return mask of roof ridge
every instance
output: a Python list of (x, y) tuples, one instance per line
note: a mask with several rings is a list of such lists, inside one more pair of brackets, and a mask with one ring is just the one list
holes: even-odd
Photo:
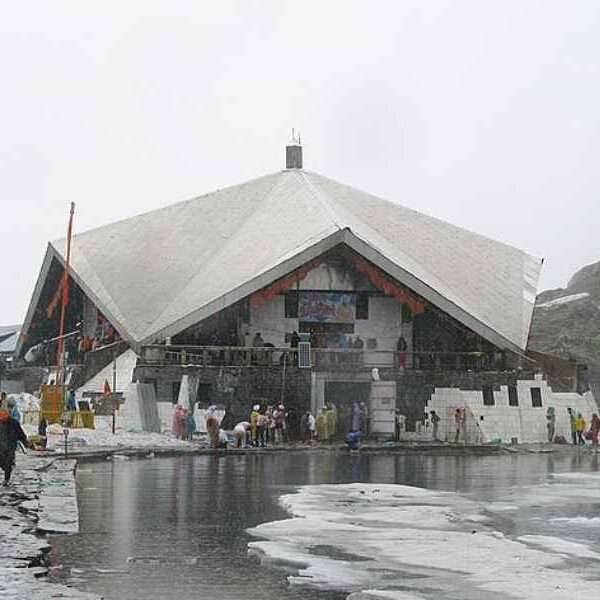
[[(180, 298), (185, 291), (203, 269), (207, 263), (199, 263), (197, 269), (191, 274), (186, 283), (172, 301), (167, 304), (164, 308), (148, 326), (142, 334), (143, 337), (147, 337), (157, 322), (163, 317)], [(223, 254), (228, 246), (234, 242), (236, 236), (231, 236), (233, 237), (225, 239), (221, 247), (220, 251), (214, 252), (211, 258), (211, 262), (218, 256)], [(273, 181), (271, 186), (267, 193), (261, 198), (260, 203), (266, 202), (271, 196), (274, 190), (280, 182), (280, 177), (273, 177)], [(281, 174), (282, 172), (270, 174), (269, 176)], [(237, 186), (229, 186), (233, 187)]]
[(306, 172), (300, 171), (298, 174), (301, 176), (308, 188), (313, 194), (315, 198), (319, 201), (329, 216), (333, 224), (341, 230), (344, 229), (344, 226), (340, 224), (337, 214), (328, 200), (324, 196), (315, 186), (308, 177)]

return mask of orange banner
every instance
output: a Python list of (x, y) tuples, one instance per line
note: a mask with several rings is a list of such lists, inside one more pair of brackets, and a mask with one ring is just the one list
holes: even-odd
[(391, 296), (395, 297), (399, 303), (407, 304), (415, 315), (422, 314), (426, 309), (425, 303), (417, 299), (408, 291), (389, 279), (381, 270), (371, 264), (361, 257), (353, 254), (348, 257), (355, 263), (358, 270), (367, 276), (376, 288)]

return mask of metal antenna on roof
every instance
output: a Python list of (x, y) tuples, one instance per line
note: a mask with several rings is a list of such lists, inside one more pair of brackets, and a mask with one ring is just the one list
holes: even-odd
[(295, 141), (294, 128), (292, 128), (292, 145)]
[(301, 145), (301, 141), (300, 130), (298, 133), (298, 144)]

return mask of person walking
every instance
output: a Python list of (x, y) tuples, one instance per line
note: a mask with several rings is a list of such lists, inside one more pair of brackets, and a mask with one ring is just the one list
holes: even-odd
[(0, 467), (4, 472), (4, 487), (8, 486), (15, 460), (15, 453), (17, 445), (20, 442), (25, 445), (31, 447), (26, 435), (23, 430), (18, 420), (13, 419), (8, 412), (4, 410), (0, 410)]
[(351, 418), (350, 431), (353, 432), (360, 431), (360, 408), (359, 403), (355, 401), (352, 405), (352, 414)]
[(285, 409), (284, 405), (280, 404), (273, 412), (273, 419), (275, 427), (274, 432), (274, 443), (279, 444), (283, 443), (284, 439), (284, 433)]
[(185, 417), (184, 425), (185, 431), (185, 436), (186, 440), (191, 441), (196, 430), (196, 422), (194, 417), (192, 413), (186, 410), (187, 413)]
[(316, 418), (316, 433), (317, 441), (322, 442), (327, 441), (329, 437), (328, 432), (328, 424), (327, 419), (326, 408), (322, 408), (318, 414)]
[(300, 424), (299, 422), (301, 441), (306, 443), (309, 439), (310, 430), (309, 429), (309, 421), (308, 417), (310, 413), (306, 410), (302, 415), (300, 419)]
[(312, 441), (314, 439), (316, 430), (316, 420), (313, 414), (309, 412), (308, 415), (309, 438), (309, 441)]
[(177, 439), (181, 439), (184, 431), (184, 424), (183, 409), (180, 405), (176, 405), (173, 412), (171, 432), (173, 437)]
[(21, 419), (21, 415), (14, 397), (10, 397), (7, 402), (8, 410), (10, 417), (17, 421), (20, 425)]
[(586, 426), (586, 422), (581, 413), (578, 414), (575, 420), (575, 426), (576, 428), (578, 445), (585, 445), (585, 440), (583, 434)]
[(456, 408), (454, 415), (455, 429), (455, 436), (454, 443), (458, 443), (460, 435), (461, 429), (461, 412), (460, 408)]
[(404, 371), (406, 367), (407, 359), (407, 354), (408, 346), (406, 341), (402, 335), (398, 339), (397, 345), (396, 360), (396, 367), (402, 371)]
[(229, 402), (226, 407), (224, 416), (220, 423), (220, 427), (226, 431), (232, 431), (236, 425), (236, 421), (235, 414), (233, 410), (232, 404), (233, 403)]
[(70, 412), (76, 412), (77, 410), (77, 403), (75, 394), (75, 390), (72, 386), (69, 390), (67, 398), (67, 410)]
[(217, 409), (216, 405), (211, 405), (207, 410), (205, 417), (206, 429), (209, 436), (210, 446), (212, 448), (219, 448), (219, 421), (218, 417), (216, 413)]
[(569, 416), (571, 432), (572, 441), (573, 445), (578, 445), (578, 440), (576, 422), (576, 416), (571, 408), (566, 408)]
[(592, 418), (590, 423), (589, 434), (589, 438), (592, 442), (592, 446), (597, 452), (598, 444), (598, 439), (600, 431), (600, 419), (597, 413), (593, 413)]
[(259, 447), (263, 448), (267, 447), (268, 431), (269, 424), (270, 420), (269, 416), (265, 409), (263, 408), (258, 417), (258, 433)]
[(258, 421), (260, 414), (259, 409), (260, 411), (260, 405), (256, 404), (253, 407), (250, 417), (252, 444), (257, 447), (259, 442), (258, 437)]
[(328, 403), (326, 414), (326, 419), (327, 423), (326, 427), (327, 431), (327, 440), (332, 444), (337, 431), (337, 409), (333, 403)]
[(460, 416), (461, 432), (463, 436), (463, 443), (468, 443), (467, 424), (467, 408), (463, 406), (460, 410)]
[(548, 442), (552, 443), (554, 439), (556, 424), (556, 418), (555, 411), (554, 407), (550, 406), (547, 410), (546, 417), (547, 421), (546, 426), (547, 426)]
[(430, 421), (432, 425), (432, 429), (433, 441), (439, 441), (438, 433), (440, 418), (437, 414), (435, 410), (431, 410), (433, 411), (430, 411)]

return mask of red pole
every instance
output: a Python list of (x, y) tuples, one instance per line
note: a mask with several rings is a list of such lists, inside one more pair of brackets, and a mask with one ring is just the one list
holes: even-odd
[(70, 266), (71, 246), (72, 231), (73, 217), (76, 203), (72, 202), (71, 204), (67, 235), (67, 249), (66, 262), (62, 280), (62, 297), (59, 336), (57, 354), (57, 363), (59, 370), (57, 381), (61, 387), (64, 383), (65, 376), (64, 361), (64, 343), (63, 339), (64, 333), (66, 307), (68, 303), (68, 275)]

